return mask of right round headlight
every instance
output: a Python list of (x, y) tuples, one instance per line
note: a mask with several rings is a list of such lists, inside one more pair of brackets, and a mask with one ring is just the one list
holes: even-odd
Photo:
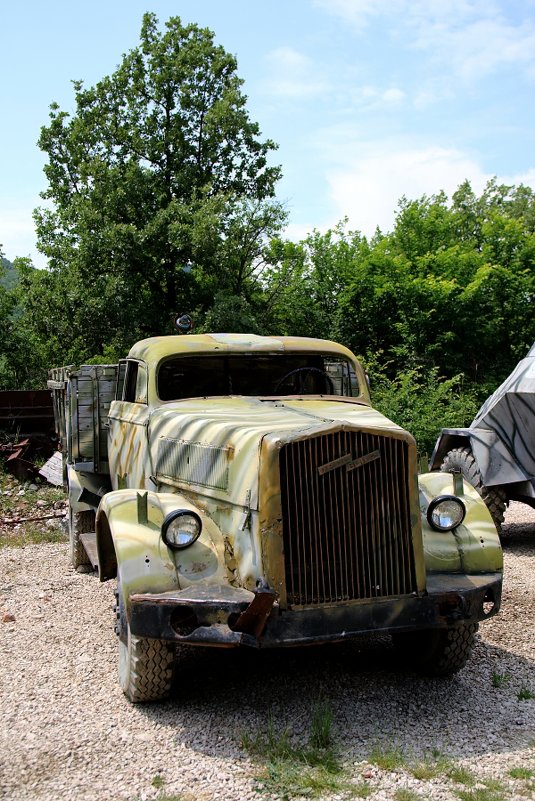
[(186, 548), (193, 544), (198, 538), (202, 530), (202, 523), (199, 515), (190, 510), (176, 510), (167, 515), (162, 524), (162, 537), (167, 546), (175, 550)]
[(462, 523), (466, 513), (466, 509), (464, 504), (457, 496), (451, 495), (445, 495), (434, 498), (431, 502), (427, 510), (427, 519), (432, 528), (443, 531), (448, 531), (456, 527)]

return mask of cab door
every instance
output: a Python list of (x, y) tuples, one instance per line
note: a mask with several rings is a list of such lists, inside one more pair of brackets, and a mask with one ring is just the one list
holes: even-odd
[(128, 359), (125, 363), (121, 363), (119, 373), (121, 379), (124, 370), (124, 381), (118, 380), (118, 397), (111, 403), (109, 413), (109, 427), (108, 450), (111, 482), (113, 489), (132, 488), (148, 489), (151, 472), (150, 457), (148, 445), (148, 433), (149, 410), (147, 400), (147, 366), (143, 361)]

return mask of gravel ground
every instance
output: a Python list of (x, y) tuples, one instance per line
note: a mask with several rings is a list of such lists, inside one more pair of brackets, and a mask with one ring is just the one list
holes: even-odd
[[(112, 623), (113, 587), (69, 568), (66, 544), (46, 544), (0, 550), (0, 667), (2, 731), (0, 737), (0, 797), (15, 801), (108, 801), (249, 799), (260, 798), (254, 777), (259, 769), (242, 749), (241, 738), (264, 733), (269, 720), (275, 732), (287, 729), (295, 742), (306, 742), (312, 710), (321, 696), (333, 711), (333, 731), (344, 763), (360, 790), (368, 784), (372, 801), (417, 797), (453, 801), (462, 787), (445, 776), (420, 781), (413, 776), (407, 764), (437, 749), (485, 780), (492, 777), (502, 780), (501, 794), (487, 800), (535, 798), (535, 781), (509, 777), (511, 767), (529, 769), (535, 778), (535, 700), (517, 698), (526, 688), (535, 694), (534, 612), (535, 608), (535, 512), (517, 504), (509, 510), (505, 546), (506, 572), (502, 614), (481, 626), (479, 640), (470, 664), (452, 680), (424, 679), (394, 671), (394, 656), (387, 637), (330, 647), (258, 653), (191, 649), (184, 652), (179, 662), (178, 679), (171, 700), (163, 705), (132, 706), (125, 699), (116, 682), (117, 645)], [(406, 756), (406, 764), (390, 770), (378, 768), (369, 757), (373, 750), (400, 749)]]

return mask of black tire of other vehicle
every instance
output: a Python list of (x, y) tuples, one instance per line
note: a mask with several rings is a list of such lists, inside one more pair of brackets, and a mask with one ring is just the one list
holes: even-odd
[(500, 487), (488, 487), (483, 484), (480, 472), (473, 454), (470, 448), (456, 448), (446, 454), (440, 469), (444, 472), (460, 471), (465, 479), (476, 489), (483, 499), (490, 512), (498, 533), (501, 533), (501, 527), (503, 522), (506, 505), (506, 496), (504, 490)]

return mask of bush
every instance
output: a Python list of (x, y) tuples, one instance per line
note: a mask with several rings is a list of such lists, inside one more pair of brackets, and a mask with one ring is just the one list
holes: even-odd
[(373, 405), (390, 419), (410, 432), (415, 437), (420, 455), (432, 453), (439, 431), (445, 427), (464, 427), (469, 425), (477, 412), (479, 404), (474, 391), (463, 386), (463, 375), (458, 375), (448, 379), (439, 376), (437, 367), (426, 371), (422, 368), (415, 368), (399, 372), (393, 381), (386, 376), (387, 366), (368, 365), (371, 387)]

